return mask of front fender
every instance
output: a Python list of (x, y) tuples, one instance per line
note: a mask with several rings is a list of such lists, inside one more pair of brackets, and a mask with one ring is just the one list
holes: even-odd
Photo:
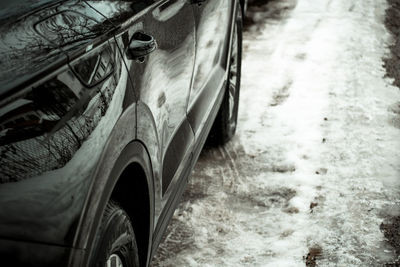
[(86, 249), (90, 240), (92, 240), (95, 233), (92, 233), (92, 229), (96, 228), (97, 221), (101, 216), (104, 208), (111, 194), (112, 190), (119, 176), (115, 177), (118, 163), (120, 159), (128, 148), (128, 144), (135, 140), (136, 132), (136, 105), (134, 104), (125, 110), (114, 127), (95, 171), (93, 177), (87, 196), (78, 226), (77, 233), (75, 237), (73, 246), (76, 248), (81, 248)]

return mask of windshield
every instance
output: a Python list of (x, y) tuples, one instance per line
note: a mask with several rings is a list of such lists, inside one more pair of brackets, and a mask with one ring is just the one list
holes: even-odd
[(36, 8), (53, 2), (55, 3), (61, 1), (59, 0), (1, 0), (0, 3), (0, 22), (4, 22), (10, 18), (24, 14)]

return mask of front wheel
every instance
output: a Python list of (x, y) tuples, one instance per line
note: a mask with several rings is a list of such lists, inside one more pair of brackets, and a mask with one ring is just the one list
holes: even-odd
[(236, 17), (231, 44), (231, 49), (230, 54), (228, 80), (225, 91), (225, 94), (218, 113), (211, 130), (209, 138), (209, 142), (214, 145), (223, 145), (229, 141), (234, 135), (236, 130), (238, 113), (241, 73), (242, 45), (242, 14), (240, 5), (239, 3)]
[(96, 249), (92, 259), (93, 264), (90, 266), (101, 267), (138, 267), (139, 265), (138, 251), (134, 232), (128, 216), (125, 211), (113, 202), (109, 202), (105, 210), (97, 239)]

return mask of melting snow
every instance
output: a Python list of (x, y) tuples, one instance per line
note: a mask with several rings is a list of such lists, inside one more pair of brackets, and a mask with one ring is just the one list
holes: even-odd
[(383, 0), (285, 0), (270, 3), (269, 11), (276, 15), (266, 19), (261, 29), (250, 29), (245, 35), (239, 126), (236, 137), (226, 147), (216, 149), (206, 148), (202, 154), (181, 203), (153, 262), (153, 266), (304, 266), (310, 251), (317, 251), (317, 263), (321, 266), (360, 266), (381, 265), (395, 257), (393, 248), (387, 245), (379, 227), (386, 215), (397, 211), (400, 204), (400, 114), (399, 110), (400, 92), (385, 75), (382, 58), (386, 56), (391, 38), (383, 23), (387, 2)]

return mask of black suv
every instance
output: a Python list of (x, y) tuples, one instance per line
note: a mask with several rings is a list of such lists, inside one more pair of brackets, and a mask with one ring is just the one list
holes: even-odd
[(242, 13), (246, 1), (222, 0), (2, 0), (0, 5), (0, 261), (3, 266), (148, 266), (155, 252), (187, 182), (188, 177), (207, 138), (216, 145), (225, 144), (233, 135), (236, 128), (241, 69)]

